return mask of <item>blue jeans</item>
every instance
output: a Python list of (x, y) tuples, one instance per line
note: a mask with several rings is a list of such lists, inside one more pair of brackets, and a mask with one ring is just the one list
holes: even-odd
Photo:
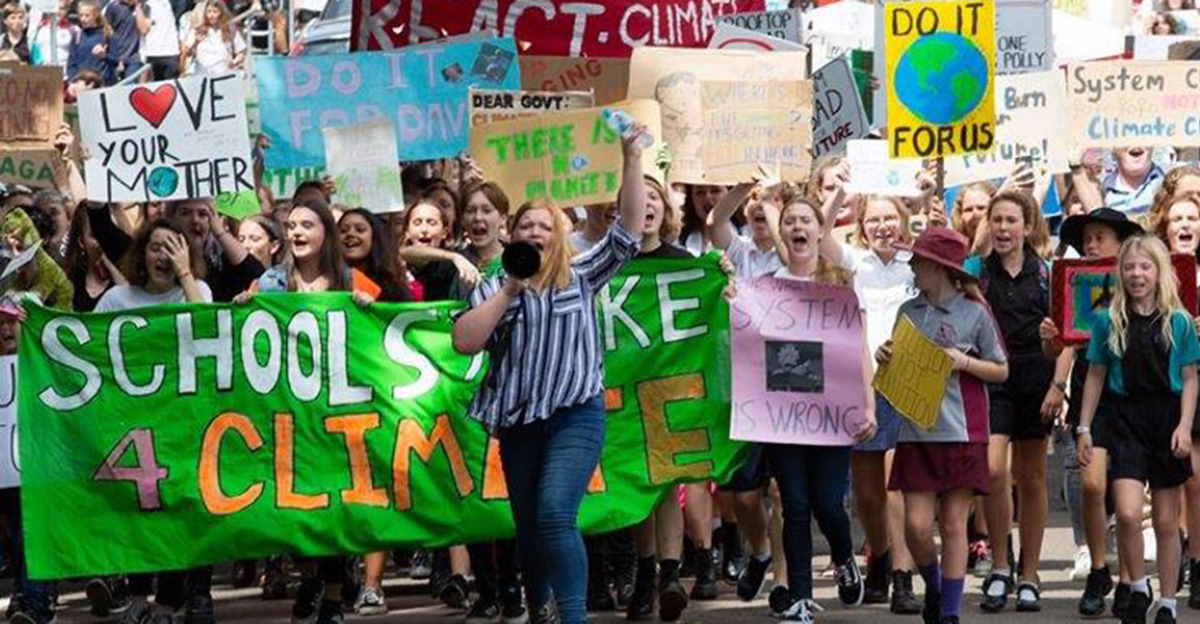
[(548, 419), (530, 424), (500, 430), (501, 457), (516, 528), (517, 542), (531, 610), (550, 601), (552, 589), (564, 624), (586, 624), (587, 559), (583, 541), (577, 525), (577, 516), (588, 484), (599, 461), (604, 435), (604, 403), (599, 395), (580, 404), (558, 410)]
[(47, 619), (53, 616), (53, 607), (56, 597), (56, 583), (50, 582), (32, 581), (28, 580), (24, 549), (19, 488), (0, 489), (0, 513), (9, 531), (9, 540), (5, 546), (11, 559), (16, 587), (16, 591), (20, 593), (22, 610)]
[(839, 565), (849, 560), (853, 551), (849, 516), (843, 503), (848, 489), (851, 450), (850, 446), (823, 446), (763, 444), (767, 459), (778, 485), (781, 498), (783, 522), (783, 546), (788, 569), (788, 588), (794, 599), (812, 599), (812, 545), (811, 522), (814, 515), (830, 546), (832, 562)]

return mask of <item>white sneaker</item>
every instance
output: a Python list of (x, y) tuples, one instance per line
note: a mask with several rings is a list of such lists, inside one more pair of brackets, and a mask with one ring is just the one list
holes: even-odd
[(814, 612), (820, 612), (824, 610), (820, 605), (813, 601), (808, 599), (804, 599), (796, 601), (779, 615), (783, 621), (794, 622), (800, 622), (803, 624), (812, 624)]
[(1092, 568), (1092, 564), (1090, 554), (1090, 549), (1085, 545), (1078, 547), (1074, 557), (1074, 564), (1069, 575), (1072, 581), (1086, 580)]
[(382, 615), (388, 613), (388, 608), (381, 589), (365, 587), (360, 594), (354, 606), (357, 615), (364, 616)]

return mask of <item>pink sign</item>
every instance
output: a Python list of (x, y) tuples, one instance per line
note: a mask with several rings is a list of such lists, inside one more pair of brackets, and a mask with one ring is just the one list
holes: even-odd
[(767, 277), (738, 284), (738, 294), (731, 306), (732, 354), (732, 407), (730, 437), (736, 440), (829, 446), (854, 444), (853, 435), (864, 418), (866, 383), (863, 377), (864, 331), (857, 299), (852, 288)]

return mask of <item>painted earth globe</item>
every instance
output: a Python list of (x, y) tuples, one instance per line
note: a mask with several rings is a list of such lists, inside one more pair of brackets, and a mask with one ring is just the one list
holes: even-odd
[(902, 103), (923, 122), (931, 124), (950, 124), (961, 120), (977, 107), (987, 91), (989, 75), (987, 59), (971, 41), (959, 34), (948, 32), (938, 32), (916, 39), (902, 55), (895, 71), (893, 87)]

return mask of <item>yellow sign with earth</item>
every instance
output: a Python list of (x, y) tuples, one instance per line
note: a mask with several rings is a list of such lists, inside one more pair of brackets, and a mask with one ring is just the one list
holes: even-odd
[(889, 153), (891, 158), (921, 158), (990, 151), (995, 143), (995, 116), (994, 89), (996, 45), (994, 0), (963, 0), (946, 2), (887, 2), (884, 6), (884, 25)]

